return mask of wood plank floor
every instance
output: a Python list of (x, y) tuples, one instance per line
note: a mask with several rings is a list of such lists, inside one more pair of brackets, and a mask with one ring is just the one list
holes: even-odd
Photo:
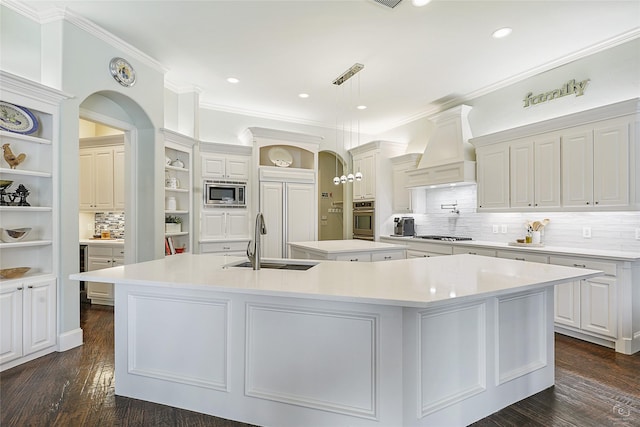
[[(113, 308), (83, 305), (81, 314), (85, 345), (62, 353), (54, 353), (6, 371), (0, 374), (0, 426), (193, 426), (236, 427), (247, 425), (189, 411), (114, 395)], [(640, 425), (640, 353), (627, 357), (609, 349), (556, 334), (556, 386), (506, 408), (474, 424), (475, 427), (496, 426), (599, 426), (631, 427)]]

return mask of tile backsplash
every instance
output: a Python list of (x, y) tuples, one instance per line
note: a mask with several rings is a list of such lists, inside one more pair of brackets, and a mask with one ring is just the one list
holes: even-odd
[[(476, 212), (477, 195), (475, 185), (424, 190), (413, 190), (414, 211), (421, 212), (410, 215), (415, 218), (417, 235), (441, 234), (471, 237), (475, 240), (503, 242), (509, 242), (525, 236), (527, 222), (547, 218), (551, 221), (543, 230), (542, 243), (552, 246), (575, 247), (640, 252), (640, 241), (635, 238), (636, 229), (640, 228), (640, 212), (633, 211), (615, 212), (538, 212), (481, 213)], [(458, 214), (449, 209), (442, 209), (440, 205), (449, 205), (457, 202)], [(583, 237), (584, 226), (590, 228), (591, 238)], [(494, 233), (494, 226), (497, 226), (498, 233)]]
[(95, 230), (94, 234), (99, 234), (103, 231), (109, 230), (112, 238), (123, 239), (125, 232), (125, 217), (124, 212), (100, 212), (95, 214)]

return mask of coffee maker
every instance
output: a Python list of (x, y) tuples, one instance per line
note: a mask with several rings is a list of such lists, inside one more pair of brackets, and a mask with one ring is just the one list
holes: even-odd
[(414, 218), (410, 217), (394, 217), (394, 236), (414, 236), (415, 232), (414, 223)]

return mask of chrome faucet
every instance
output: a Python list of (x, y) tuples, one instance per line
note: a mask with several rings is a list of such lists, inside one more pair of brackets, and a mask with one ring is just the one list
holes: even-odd
[(251, 263), (253, 270), (260, 270), (260, 236), (267, 234), (264, 218), (262, 213), (258, 213), (255, 220), (254, 239), (248, 244), (246, 253)]

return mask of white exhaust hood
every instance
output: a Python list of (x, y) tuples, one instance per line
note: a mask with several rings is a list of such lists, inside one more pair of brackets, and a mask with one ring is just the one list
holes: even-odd
[(468, 142), (472, 136), (467, 117), (471, 107), (466, 105), (461, 105), (428, 118), (436, 124), (434, 130), (427, 144), (417, 168), (413, 170), (407, 171), (409, 188), (417, 188), (437, 185), (456, 184), (471, 184), (476, 182), (475, 148)]

